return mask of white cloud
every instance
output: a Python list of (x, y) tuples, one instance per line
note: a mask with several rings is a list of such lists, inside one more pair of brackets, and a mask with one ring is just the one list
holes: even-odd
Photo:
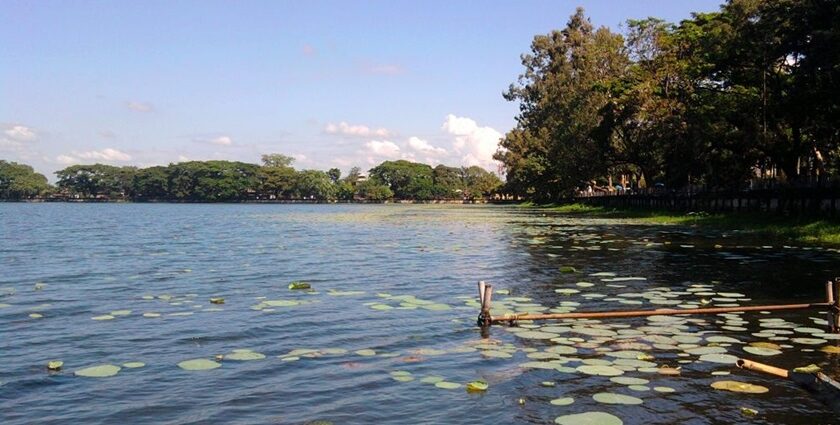
[(21, 155), (28, 155), (31, 145), (37, 142), (38, 136), (37, 132), (33, 128), (18, 124), (3, 125), (2, 135), (0, 133), (0, 152), (15, 152)]
[(155, 110), (152, 104), (145, 102), (131, 101), (126, 102), (126, 107), (131, 110), (138, 112), (151, 112)]
[(416, 151), (430, 155), (444, 155), (447, 153), (446, 149), (438, 147), (432, 145), (427, 141), (413, 136), (408, 139), (408, 145)]
[(111, 148), (106, 148), (102, 150), (87, 151), (83, 152), (74, 151), (68, 154), (64, 154), (57, 156), (55, 160), (60, 163), (68, 165), (71, 164), (93, 161), (112, 162), (123, 162), (132, 160), (132, 156), (119, 150)]
[(493, 171), (498, 163), (492, 158), (498, 147), (502, 134), (491, 127), (481, 127), (472, 119), (448, 114), (443, 125), (442, 129), (454, 136), (453, 147), (456, 153), (460, 154), (462, 164), (468, 166), (477, 165)]
[(215, 145), (224, 146), (229, 146), (233, 144), (233, 143), (232, 139), (228, 136), (221, 136), (208, 140), (208, 142)]
[(396, 158), (400, 156), (400, 148), (392, 142), (386, 140), (384, 141), (371, 140), (365, 144), (368, 153), (375, 156), (387, 158)]
[(328, 123), (324, 130), (327, 134), (334, 134), (358, 137), (388, 137), (393, 134), (384, 128), (373, 129), (364, 125), (352, 125), (342, 121), (338, 124)]
[(26, 126), (20, 125), (12, 125), (5, 128), (3, 132), (6, 137), (16, 141), (23, 142), (29, 142), (34, 141), (38, 138), (34, 130)]

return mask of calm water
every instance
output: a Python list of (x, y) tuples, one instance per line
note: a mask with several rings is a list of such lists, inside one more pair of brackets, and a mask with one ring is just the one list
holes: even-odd
[[(500, 309), (526, 311), (652, 308), (680, 305), (808, 301), (822, 298), (822, 281), (840, 274), (840, 254), (829, 249), (771, 246), (736, 235), (699, 235), (686, 228), (636, 225), (620, 221), (571, 219), (518, 208), (465, 206), (0, 204), (0, 424), (58, 423), (306, 423), (312, 421), (343, 423), (553, 423), (557, 416), (590, 411), (610, 412), (628, 424), (713, 423), (831, 423), (833, 414), (794, 385), (704, 360), (686, 350), (711, 345), (710, 336), (727, 336), (741, 340), (723, 348), (728, 354), (752, 358), (787, 367), (816, 363), (835, 376), (840, 372), (836, 357), (818, 350), (835, 341), (819, 341), (820, 312), (695, 317), (667, 323), (644, 319), (565, 323), (537, 332), (537, 339), (497, 325), (485, 341), (474, 326), (476, 281), (485, 280), (510, 291), (510, 296), (497, 295)], [(680, 376), (664, 376), (640, 365), (623, 364), (624, 376), (651, 381), (636, 389), (575, 370), (583, 364), (615, 363), (608, 351), (629, 349), (645, 352), (644, 361), (681, 368)], [(222, 360), (220, 369), (183, 371), (178, 362), (230, 353), (239, 348), (266, 354), (266, 359), (250, 361)], [(575, 352), (563, 355), (564, 371), (519, 367), (560, 343)], [(113, 378), (86, 378), (72, 372), (93, 365), (145, 362), (144, 368), (124, 368)], [(739, 394), (711, 389), (710, 383), (726, 378), (769, 387), (767, 394)], [(460, 385), (481, 378), (491, 385), (485, 394), (471, 394), (461, 389), (443, 389), (422, 381), (434, 375)], [(783, 354), (765, 357), (744, 353), (742, 342), (776, 342)], [(644, 401), (637, 405), (602, 404), (591, 397), (600, 391), (631, 395)], [(315, 293), (288, 290), (288, 283), (299, 279), (311, 283)], [(45, 363), (55, 358), (65, 361), (63, 372), (47, 374)], [(570, 396), (575, 401), (566, 407), (550, 404), (550, 400)], [(397, 371), (414, 379), (399, 383), (390, 373)], [(758, 410), (756, 417), (744, 416), (742, 406)], [(578, 273), (559, 273), (559, 267), (576, 266)], [(539, 339), (544, 332), (557, 333), (558, 340)], [(287, 354), (297, 349), (317, 350), (292, 357)], [(225, 305), (210, 304), (210, 297), (224, 297)], [(115, 311), (114, 320), (91, 320)], [(730, 376), (711, 376), (712, 371), (731, 372)], [(653, 387), (669, 387), (675, 392), (657, 392)], [(359, 355), (357, 350), (373, 350), (374, 355)]]

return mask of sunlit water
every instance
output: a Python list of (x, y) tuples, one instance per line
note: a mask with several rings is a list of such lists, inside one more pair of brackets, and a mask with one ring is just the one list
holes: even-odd
[[(593, 411), (607, 412), (630, 424), (713, 423), (831, 423), (833, 413), (793, 384), (704, 360), (684, 350), (711, 345), (710, 336), (729, 336), (745, 343), (763, 341), (779, 344), (782, 354), (766, 357), (745, 354), (742, 343), (724, 344), (726, 353), (788, 367), (817, 363), (829, 374), (839, 375), (838, 356), (818, 351), (835, 340), (806, 345), (796, 338), (822, 339), (819, 333), (796, 328), (820, 328), (821, 312), (697, 316), (673, 322), (636, 319), (551, 324), (558, 340), (523, 338), (504, 326), (494, 326), (485, 341), (476, 327), (476, 281), (485, 280), (511, 294), (494, 296), (499, 308), (521, 311), (632, 309), (703, 305), (805, 302), (823, 297), (823, 281), (840, 273), (840, 256), (830, 249), (772, 246), (736, 235), (704, 235), (687, 228), (637, 225), (627, 221), (575, 219), (514, 207), (308, 205), (0, 204), (0, 424), (56, 423), (308, 423), (553, 423), (557, 416)], [(639, 365), (623, 365), (622, 376), (648, 379), (643, 390), (577, 371), (579, 365), (616, 362), (609, 351), (640, 350), (654, 366), (680, 367), (680, 376), (666, 376)], [(220, 369), (183, 371), (178, 362), (230, 353), (236, 349), (251, 349), (267, 357), (251, 361), (222, 360)], [(573, 348), (574, 354), (563, 354), (559, 370), (523, 368), (522, 363), (551, 360), (527, 358), (559, 344)], [(93, 365), (144, 362), (144, 368), (123, 368), (116, 376), (103, 378), (74, 377), (74, 371)], [(711, 389), (712, 381), (738, 380), (768, 387), (766, 394), (741, 394)], [(637, 405), (602, 404), (591, 397), (600, 391), (629, 395), (643, 400)], [(480, 378), (491, 385), (485, 393), (467, 393), (463, 385)], [(289, 282), (308, 281), (316, 292), (289, 291)], [(446, 390), (428, 382), (433, 375), (462, 387)], [(45, 364), (54, 358), (65, 361), (61, 373), (48, 373)], [(266, 300), (299, 301), (298, 305), (267, 307)], [(551, 399), (573, 397), (571, 405), (552, 405)], [(298, 349), (316, 350), (290, 358), (287, 354)], [(560, 266), (574, 266), (578, 273), (560, 273)], [(757, 416), (745, 416), (742, 406), (757, 410)], [(413, 379), (405, 383), (394, 379), (396, 373)], [(223, 305), (209, 303), (212, 297), (224, 297)], [(112, 320), (92, 320), (117, 311)], [(611, 277), (646, 278), (610, 282)], [(712, 371), (731, 372), (730, 376), (711, 376)], [(739, 293), (733, 300), (717, 293)], [(659, 392), (653, 387), (669, 387), (673, 392)]]

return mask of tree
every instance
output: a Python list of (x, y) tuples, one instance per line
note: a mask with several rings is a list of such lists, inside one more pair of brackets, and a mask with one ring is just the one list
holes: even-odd
[(282, 168), (287, 167), (291, 167), (291, 165), (295, 160), (295, 158), (286, 155), (280, 154), (274, 153), (276, 154), (263, 154), (261, 157), (262, 162), (264, 167), (278, 167)]
[(45, 176), (35, 172), (31, 166), (14, 162), (9, 162), (4, 160), (0, 160), (0, 199), (7, 199), (14, 200), (27, 199), (45, 194), (50, 187)]
[(165, 200), (170, 198), (169, 186), (170, 174), (170, 168), (162, 166), (154, 166), (138, 170), (134, 176), (133, 189), (136, 200)]
[(341, 171), (337, 168), (332, 168), (327, 171), (327, 174), (333, 183), (337, 183), (341, 177)]
[(332, 200), (336, 199), (337, 189), (335, 185), (328, 174), (322, 171), (316, 170), (303, 170), (296, 174), (294, 182), (294, 192), (303, 199), (310, 199), (322, 201), (325, 200)]
[(563, 30), (536, 36), (531, 46), (531, 53), (521, 56), (525, 70), (504, 95), (507, 100), (519, 102), (520, 108), (516, 127), (505, 135), (495, 158), (503, 163), (513, 188), (522, 194), (527, 193), (539, 200), (554, 200), (571, 193), (582, 181), (605, 173), (606, 161), (603, 150), (590, 135), (600, 121), (599, 112), (607, 102), (607, 93), (595, 89), (622, 73), (629, 60), (623, 52), (623, 38), (603, 27), (595, 30), (579, 7)]
[(400, 199), (413, 199), (420, 200), (433, 198), (433, 184), (432, 167), (426, 164), (416, 163), (404, 160), (386, 161), (375, 167), (369, 171), (371, 179), (376, 181), (377, 184), (383, 184), (389, 187), (395, 196)]
[(58, 179), (58, 187), (85, 198), (103, 196), (113, 199), (129, 199), (133, 197), (134, 183), (134, 176), (137, 171), (137, 167), (118, 167), (102, 164), (95, 164), (91, 165), (73, 165), (56, 172)]
[(370, 201), (384, 201), (394, 197), (394, 192), (389, 187), (374, 180), (367, 180), (358, 184), (357, 189), (359, 196)]

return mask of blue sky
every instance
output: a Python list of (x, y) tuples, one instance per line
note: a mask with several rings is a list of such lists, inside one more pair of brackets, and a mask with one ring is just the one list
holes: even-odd
[(35, 1), (4, 0), (0, 10), (0, 159), (26, 162), (53, 179), (52, 172), (74, 163), (103, 163), (144, 166), (196, 159), (226, 159), (258, 162), (260, 154), (278, 152), (297, 157), (296, 168), (369, 168), (385, 159), (404, 158), (433, 164), (494, 166), (490, 158), (498, 137), (513, 126), (517, 107), (500, 96), (521, 71), (519, 55), (527, 51), (533, 36), (564, 26), (576, 6), (583, 6), (594, 24), (618, 30), (625, 20), (653, 16), (676, 22), (696, 11), (717, 11), (720, 1), (447, 1)]

